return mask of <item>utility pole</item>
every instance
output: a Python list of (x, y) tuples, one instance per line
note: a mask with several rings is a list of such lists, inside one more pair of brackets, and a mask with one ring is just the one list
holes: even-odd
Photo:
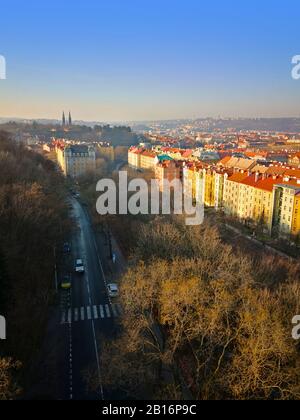
[(112, 261), (113, 257), (113, 253), (112, 240), (111, 233), (112, 232), (108, 231), (108, 236), (109, 246), (110, 258)]
[(55, 290), (57, 294), (58, 291), (58, 276), (57, 269), (56, 254), (56, 248), (54, 245), (54, 262), (55, 278)]

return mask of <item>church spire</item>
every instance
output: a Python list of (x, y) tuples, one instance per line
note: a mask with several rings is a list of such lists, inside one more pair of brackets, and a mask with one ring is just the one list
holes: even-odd
[(65, 114), (63, 111), (62, 120), (62, 126), (65, 127), (66, 123), (66, 119)]
[(69, 126), (72, 126), (72, 119), (71, 112), (69, 112)]

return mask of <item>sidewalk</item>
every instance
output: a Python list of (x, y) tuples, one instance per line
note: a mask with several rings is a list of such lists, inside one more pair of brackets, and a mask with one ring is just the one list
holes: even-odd
[(225, 223), (224, 226), (226, 229), (230, 230), (236, 234), (240, 237), (242, 237), (266, 250), (283, 258), (294, 260), (294, 257), (293, 257), (266, 244), (254, 237), (245, 234), (240, 231), (239, 229)]
[(122, 252), (116, 240), (111, 233), (112, 253), (116, 256), (116, 260), (115, 264), (111, 259), (110, 252), (110, 247), (105, 233), (95, 229), (95, 234), (97, 243), (103, 266), (104, 271), (108, 282), (118, 282), (123, 273), (126, 271), (127, 265), (127, 261)]

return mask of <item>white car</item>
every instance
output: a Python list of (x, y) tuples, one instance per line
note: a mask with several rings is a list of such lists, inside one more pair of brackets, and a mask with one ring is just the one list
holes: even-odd
[(109, 297), (114, 298), (118, 297), (119, 293), (119, 289), (117, 284), (110, 284), (107, 286)]
[(85, 270), (83, 262), (81, 259), (77, 259), (79, 260), (76, 260), (76, 264), (75, 269), (76, 273), (77, 273), (81, 274), (85, 272)]

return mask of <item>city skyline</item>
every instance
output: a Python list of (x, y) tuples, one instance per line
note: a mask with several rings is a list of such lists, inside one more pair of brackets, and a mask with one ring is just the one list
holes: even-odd
[(291, 78), (292, 58), (300, 52), (297, 37), (297, 16), (300, 6), (293, 0), (281, 4), (267, 1), (262, 4), (257, 1), (240, 4), (230, 1), (210, 5), (191, 0), (187, 2), (167, 1), (162, 5), (157, 1), (147, 2), (141, 6), (137, 1), (88, 2), (72, 8), (69, 2), (55, 2), (41, 5), (36, 0), (32, 0), (23, 5), (16, 1), (2, 6), (3, 20), (0, 30), (0, 52), (7, 60), (7, 80), (0, 81), (0, 116), (25, 119), (58, 118), (58, 110), (71, 108), (77, 120), (94, 121), (138, 121), (179, 119), (205, 117), (299, 117), (299, 98), (300, 82)]

